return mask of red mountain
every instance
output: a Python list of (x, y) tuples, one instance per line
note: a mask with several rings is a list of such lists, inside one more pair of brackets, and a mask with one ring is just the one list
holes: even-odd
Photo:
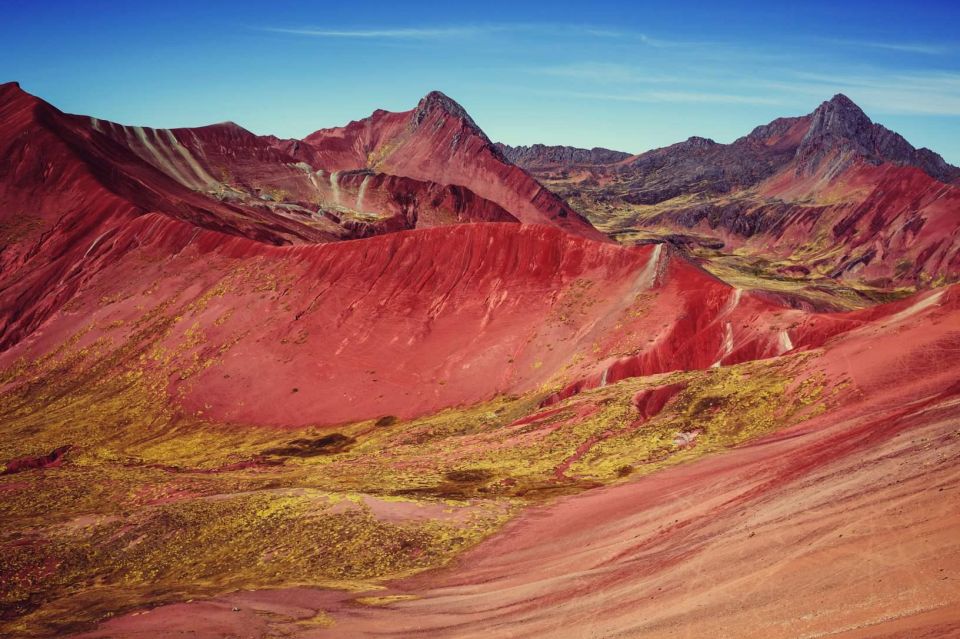
[(803, 270), (830, 277), (852, 278), (882, 286), (897, 284), (925, 285), (938, 277), (953, 281), (960, 277), (960, 223), (954, 213), (960, 205), (960, 171), (928, 149), (915, 149), (901, 136), (872, 121), (848, 98), (839, 94), (806, 116), (778, 119), (727, 145), (698, 137), (609, 164), (591, 164), (573, 160), (563, 167), (567, 175), (558, 175), (556, 165), (546, 166), (519, 156), (546, 183), (569, 198), (606, 230), (626, 238), (633, 231), (651, 229), (718, 239), (729, 248), (770, 261), (785, 272)]
[[(6, 358), (34, 359), (72, 338), (79, 316), (94, 326), (128, 327), (90, 330), (76, 343), (79, 348), (106, 337), (116, 344), (131, 339), (145, 308), (164, 308), (188, 318), (154, 344), (172, 355), (163, 365), (171, 374), (218, 353), (216, 367), (202, 367), (184, 381), (171, 380), (169, 395), (181, 408), (226, 421), (283, 425), (332, 424), (374, 418), (383, 413), (409, 417), (488, 400), (498, 394), (529, 393), (547, 383), (563, 386), (552, 401), (626, 378), (677, 370), (700, 369), (777, 355), (793, 348), (815, 346), (832, 334), (860, 323), (811, 316), (763, 296), (737, 290), (707, 274), (662, 245), (629, 248), (577, 238), (548, 227), (478, 224), (387, 235), (363, 241), (311, 247), (276, 247), (206, 231), (152, 213), (130, 223), (96, 254), (105, 265), (71, 301), (70, 309), (47, 321), (42, 331), (10, 351)], [(232, 274), (243, 265), (256, 265), (256, 271), (242, 278)], [(184, 351), (187, 330), (204, 338)]]
[(377, 111), (367, 118), (339, 128), (318, 130), (301, 141), (289, 141), (283, 146), (294, 156), (329, 171), (368, 169), (418, 179), (465, 186), (482, 197), (497, 203), (527, 224), (553, 224), (575, 234), (596, 239), (604, 238), (590, 224), (558, 197), (544, 188), (525, 171), (510, 163), (480, 129), (461, 106), (440, 92), (432, 92), (422, 99), (415, 109), (405, 112)]
[[(311, 243), (366, 237), (386, 232), (474, 221), (515, 222), (519, 219), (562, 226), (578, 234), (603, 237), (523, 171), (505, 162), (461, 108), (437, 93), (426, 97), (416, 112), (422, 127), (403, 131), (404, 149), (374, 171), (327, 149), (319, 132), (303, 143), (284, 142), (269, 136), (257, 136), (230, 122), (192, 129), (163, 130), (121, 125), (88, 117), (69, 115), (22, 91), (17, 83), (0, 84), (0, 219), (4, 248), (0, 263), (0, 346), (9, 345), (39, 325), (57, 307), (72, 296), (80, 282), (99, 268), (95, 258), (123, 224), (147, 212), (156, 212), (197, 226), (270, 244)], [(462, 142), (461, 146), (441, 144), (435, 137), (449, 134)], [(309, 148), (312, 165), (291, 153)], [(405, 121), (403, 114), (391, 114), (386, 121)], [(475, 186), (492, 197), (479, 196), (470, 186)], [(447, 154), (430, 151), (436, 142)], [(445, 167), (445, 171), (432, 171), (429, 164)], [(400, 135), (400, 128), (392, 127), (390, 135)]]

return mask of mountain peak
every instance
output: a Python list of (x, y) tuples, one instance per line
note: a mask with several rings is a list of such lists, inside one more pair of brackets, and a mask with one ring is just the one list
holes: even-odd
[(838, 152), (841, 157), (834, 164), (831, 173), (839, 172), (856, 156), (875, 161), (878, 155), (878, 135), (892, 133), (875, 124), (855, 103), (846, 96), (839, 93), (832, 98), (820, 104), (809, 116), (809, 127), (801, 142), (797, 152), (797, 158), (803, 172), (814, 172), (826, 158)]
[(838, 93), (831, 99), (822, 103), (812, 114), (811, 132), (822, 133), (827, 132), (833, 135), (854, 138), (867, 134), (871, 131), (874, 124), (860, 107), (844, 94)]
[(956, 178), (960, 171), (946, 163), (937, 154), (924, 150), (917, 150), (898, 134), (872, 121), (859, 106), (841, 92), (824, 102), (809, 116), (810, 126), (801, 143), (797, 153), (801, 170), (805, 172), (816, 170), (825, 159), (833, 154), (839, 154), (828, 173), (837, 174), (856, 157), (877, 164), (884, 162), (915, 166), (935, 178), (948, 183)]
[(837, 107), (846, 108), (853, 108), (859, 110), (861, 108), (852, 101), (849, 97), (842, 93), (837, 93), (829, 100), (824, 103), (833, 105)]
[(438, 112), (461, 119), (470, 125), (475, 128), (479, 128), (472, 119), (464, 108), (457, 102), (440, 91), (434, 90), (429, 93), (420, 100), (415, 110), (415, 119), (418, 124), (421, 122), (430, 114)]
[(15, 81), (0, 83), (0, 107), (7, 109), (15, 109), (24, 111), (28, 109), (35, 110), (39, 108), (49, 109), (55, 112), (59, 113), (59, 111), (41, 99), (28, 92), (22, 88), (19, 82)]
[(453, 111), (464, 111), (463, 107), (454, 100), (439, 90), (435, 90), (426, 94), (420, 101), (418, 107), (438, 107)]
[(712, 139), (699, 136), (691, 136), (686, 140), (678, 144), (685, 150), (706, 149), (718, 146), (720, 145)]
[(23, 90), (19, 82), (15, 81), (10, 81), (12, 82), (0, 83), (0, 95), (5, 99), (11, 99), (15, 96), (29, 96), (30, 94)]

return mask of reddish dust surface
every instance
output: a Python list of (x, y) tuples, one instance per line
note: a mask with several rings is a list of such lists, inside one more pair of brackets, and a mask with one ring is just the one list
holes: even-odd
[(328, 629), (282, 628), (294, 636), (311, 637), (845, 637), (960, 637), (960, 494), (960, 388), (956, 355), (960, 342), (960, 297), (955, 289), (896, 311), (830, 342), (822, 354), (808, 363), (808, 374), (826, 374), (837, 387), (838, 404), (829, 412), (745, 446), (618, 485), (586, 492), (524, 513), (501, 533), (459, 559), (453, 566), (394, 583), (390, 589), (366, 595), (405, 597), (376, 606), (358, 603), (354, 595), (304, 590), (240, 593), (211, 602), (154, 609), (149, 615), (111, 620), (87, 637), (179, 636), (222, 637), (242, 627), (241, 636), (265, 637), (281, 627), (236, 621), (269, 619), (256, 611), (267, 611), (288, 596), (291, 604), (330, 614), (336, 623)]

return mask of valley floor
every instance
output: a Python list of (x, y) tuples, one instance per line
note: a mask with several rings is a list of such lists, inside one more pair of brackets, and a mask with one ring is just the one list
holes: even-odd
[[(388, 588), (359, 595), (310, 590), (240, 592), (208, 601), (157, 608), (145, 614), (113, 620), (84, 637), (269, 636), (334, 637), (702, 637), (960, 637), (960, 509), (960, 426), (955, 395), (897, 408), (888, 404), (865, 418), (849, 414), (820, 418), (738, 449), (623, 484), (578, 495), (526, 512), (499, 534), (458, 560), (454, 566), (391, 584)], [(319, 617), (331, 626), (313, 627)]]

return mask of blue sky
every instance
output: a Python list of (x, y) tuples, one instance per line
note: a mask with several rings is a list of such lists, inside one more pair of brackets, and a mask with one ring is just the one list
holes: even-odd
[(509, 2), (486, 1), (481, 3), (168, 1), (157, 3), (5, 1), (0, 11), (0, 81), (19, 80), (24, 88), (63, 109), (127, 123), (162, 127), (193, 126), (231, 119), (256, 132), (295, 137), (365, 116), (375, 109), (405, 110), (431, 89), (440, 89), (464, 105), (491, 138), (514, 144), (544, 143), (607, 147), (637, 152), (701, 134), (725, 143), (778, 116), (805, 114), (837, 92), (845, 92), (873, 118), (960, 165), (960, 4), (956, 2), (723, 2)]

